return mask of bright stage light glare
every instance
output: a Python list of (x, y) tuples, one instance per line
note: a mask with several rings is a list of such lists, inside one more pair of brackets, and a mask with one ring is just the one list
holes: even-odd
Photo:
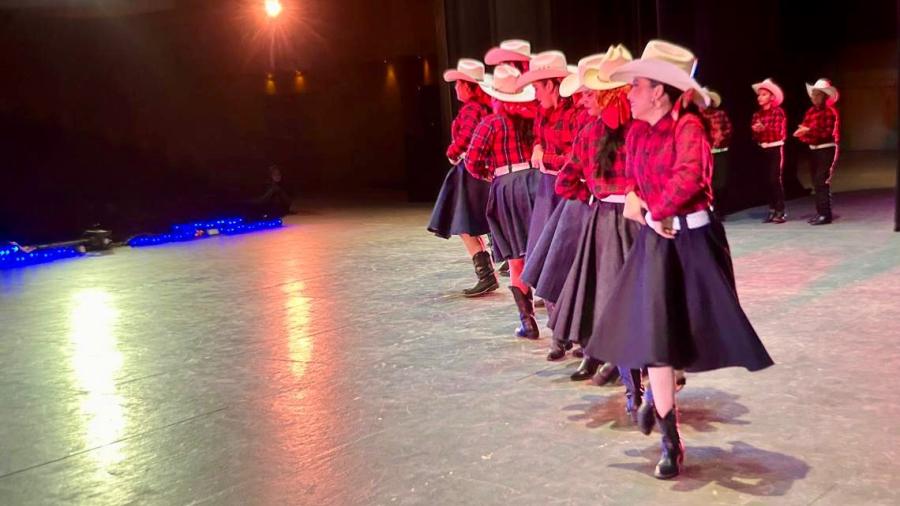
[(278, 17), (281, 13), (283, 9), (282, 5), (280, 0), (265, 0), (264, 6), (266, 13), (270, 18), (274, 18)]

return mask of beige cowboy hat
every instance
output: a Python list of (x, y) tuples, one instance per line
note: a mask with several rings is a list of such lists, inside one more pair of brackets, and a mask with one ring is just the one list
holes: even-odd
[(492, 97), (504, 102), (524, 103), (535, 100), (535, 91), (533, 85), (527, 85), (524, 87), (519, 87), (517, 82), (521, 74), (517, 69), (509, 65), (501, 64), (496, 67), (491, 79), (487, 79), (479, 84), (485, 93)]
[(606, 53), (598, 53), (580, 59), (576, 67), (570, 66), (570, 74), (564, 78), (559, 87), (559, 92), (562, 97), (570, 97), (576, 93), (586, 91), (581, 80), (584, 71), (590, 66), (596, 66), (604, 57)]
[(776, 107), (782, 104), (784, 100), (784, 93), (780, 86), (775, 83), (771, 78), (767, 78), (761, 82), (753, 84), (752, 87), (753, 91), (758, 94), (760, 89), (764, 89), (772, 93), (774, 100), (774, 104)]
[(529, 42), (521, 39), (509, 39), (501, 42), (498, 47), (491, 48), (485, 55), (485, 64), (490, 65), (497, 65), (505, 62), (522, 61), (529, 61), (531, 58), (531, 46)]
[(444, 72), (443, 78), (446, 82), (463, 81), (474, 83), (480, 83), (485, 81), (486, 77), (490, 77), (490, 75), (485, 73), (485, 67), (483, 63), (477, 60), (468, 58), (463, 58), (459, 60), (455, 69), (449, 69)]
[(693, 77), (696, 69), (697, 59), (691, 51), (683, 47), (661, 40), (651, 40), (646, 46), (640, 59), (629, 62), (616, 69), (610, 76), (611, 80), (631, 83), (636, 77), (642, 77), (666, 84), (685, 92), (691, 90), (695, 91), (694, 100), (701, 107), (709, 106), (709, 98)]
[(717, 92), (706, 87), (703, 87), (704, 92), (709, 96), (711, 102), (711, 106), (716, 108), (720, 106), (722, 101), (721, 95)]
[(616, 71), (628, 63), (633, 61), (631, 53), (621, 44), (610, 47), (598, 65), (586, 69), (582, 77), (584, 86), (591, 90), (605, 91), (621, 87), (627, 85), (631, 81), (615, 81), (611, 79), (611, 75)]
[(811, 98), (814, 90), (821, 91), (827, 95), (832, 103), (837, 102), (839, 98), (839, 93), (836, 87), (834, 87), (830, 80), (825, 78), (821, 78), (811, 85), (807, 83), (806, 88), (808, 94)]
[(530, 59), (529, 70), (522, 75), (519, 79), (519, 86), (524, 86), (545, 79), (561, 79), (569, 75), (569, 70), (564, 53), (554, 50), (541, 52), (535, 55)]

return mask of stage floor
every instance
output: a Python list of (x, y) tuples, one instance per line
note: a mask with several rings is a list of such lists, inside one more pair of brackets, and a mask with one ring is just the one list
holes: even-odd
[(778, 366), (754, 374), (732, 369), (691, 376), (679, 399), (687, 448), (686, 475), (665, 483), (650, 476), (658, 454), (658, 436), (644, 437), (625, 420), (621, 387), (595, 387), (567, 380), (578, 361), (545, 362), (547, 339), (530, 343), (511, 336), (517, 317), (507, 289), (478, 300), (464, 299), (457, 293), (474, 281), (471, 265), (460, 242), (436, 239), (424, 230), (430, 210), (421, 206), (381, 206), (300, 214), (282, 230), (134, 250), (0, 273), (2, 348), (0, 355), (0, 504), (337, 504), (529, 504), (726, 504), (900, 504), (900, 389), (900, 234), (892, 232), (893, 201), (890, 190), (837, 195), (837, 223), (819, 228), (804, 224), (812, 209), (811, 199), (790, 202), (788, 224), (762, 226), (760, 208), (732, 216), (727, 224), (743, 305)]

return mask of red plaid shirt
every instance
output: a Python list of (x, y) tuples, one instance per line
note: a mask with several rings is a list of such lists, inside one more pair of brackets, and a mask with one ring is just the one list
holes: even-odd
[(780, 141), (784, 141), (786, 137), (786, 116), (784, 110), (780, 107), (771, 107), (768, 109), (759, 109), (752, 115), (751, 126), (759, 122), (763, 124), (764, 130), (757, 132), (752, 130), (752, 138), (758, 143), (768, 143)]
[(578, 199), (586, 202), (592, 194), (599, 199), (615, 194), (625, 194), (630, 180), (626, 177), (625, 166), (626, 150), (624, 142), (619, 148), (612, 166), (606, 170), (600, 170), (600, 160), (601, 150), (606, 140), (604, 137), (607, 131), (605, 123), (596, 117), (594, 121), (583, 127), (578, 133), (573, 143), (571, 159), (565, 165), (557, 177), (555, 191), (561, 196), (568, 199)]
[(711, 107), (701, 111), (710, 124), (710, 133), (712, 148), (717, 149), (725, 148), (729, 147), (732, 135), (732, 124), (724, 110)]
[(556, 171), (560, 170), (569, 157), (572, 143), (577, 132), (577, 126), (578, 111), (570, 98), (561, 98), (557, 107), (550, 110), (542, 109), (535, 121), (534, 131), (535, 135), (534, 146), (541, 145), (544, 151), (543, 162), (547, 170)]
[(808, 127), (809, 131), (797, 138), (803, 142), (812, 145), (816, 145), (837, 142), (839, 138), (839, 134), (838, 130), (839, 120), (836, 109), (830, 106), (823, 105), (819, 107), (813, 106), (806, 113), (801, 125)]
[(677, 122), (668, 114), (654, 125), (638, 120), (633, 121), (626, 139), (626, 176), (630, 179), (626, 191), (635, 190), (647, 204), (653, 219), (660, 220), (709, 208), (712, 197), (711, 187), (712, 157), (706, 133), (700, 119), (692, 114), (685, 114)]
[(521, 138), (530, 134), (523, 135), (515, 131), (513, 121), (504, 114), (496, 113), (484, 117), (475, 129), (465, 159), (466, 168), (474, 177), (484, 180), (492, 180), (494, 169), (521, 163), (530, 163), (532, 151), (529, 139)]
[(469, 145), (473, 132), (483, 117), (491, 113), (490, 106), (478, 100), (469, 100), (463, 104), (458, 113), (451, 126), (451, 143), (448, 148), (446, 154), (447, 158), (452, 161), (458, 160), (466, 151)]

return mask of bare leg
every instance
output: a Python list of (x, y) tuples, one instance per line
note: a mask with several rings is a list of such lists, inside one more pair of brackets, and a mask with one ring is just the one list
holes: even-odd
[(666, 366), (661, 367), (648, 367), (649, 378), (652, 390), (657, 413), (663, 418), (675, 406), (675, 379), (672, 367)]
[(485, 244), (483, 238), (480, 236), (473, 236), (466, 234), (460, 234), (460, 237), (463, 242), (470, 257), (472, 257), (476, 254), (480, 252), (485, 251)]

